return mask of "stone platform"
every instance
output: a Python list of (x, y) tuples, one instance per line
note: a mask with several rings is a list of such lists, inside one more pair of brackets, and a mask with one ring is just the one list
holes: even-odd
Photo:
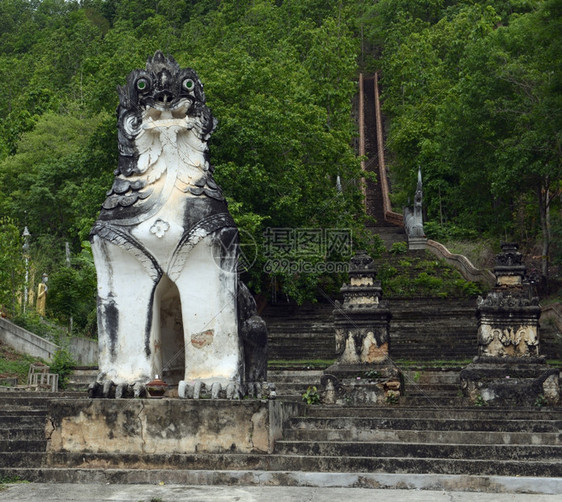
[(49, 402), (46, 426), (47, 445), (46, 450), (51, 459), (55, 459), (57, 453), (113, 454), (117, 452), (122, 455), (137, 456), (140, 464), (146, 463), (146, 455), (163, 455), (197, 453), (272, 453), (275, 441), (281, 437), (283, 424), (289, 417), (302, 411), (304, 404), (290, 401), (286, 402), (251, 399), (240, 401), (218, 400), (150, 399), (121, 400), (107, 399), (60, 399)]

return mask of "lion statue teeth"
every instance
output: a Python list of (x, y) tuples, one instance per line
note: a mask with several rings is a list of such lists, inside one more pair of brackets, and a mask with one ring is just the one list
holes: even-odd
[(220, 188), (214, 180), (208, 153), (208, 141), (217, 124), (205, 102), (204, 86), (191, 68), (181, 68), (175, 60), (159, 51), (147, 61), (146, 69), (132, 71), (119, 91), (120, 103), (117, 110), (119, 161), (114, 180), (91, 232), (91, 239), (98, 282), (99, 375), (88, 391), (91, 397), (123, 397), (144, 395), (146, 384), (159, 374), (171, 385), (177, 384), (180, 397), (198, 397), (206, 392), (213, 397), (237, 398), (246, 393), (262, 393), (266, 379), (267, 332), (263, 320), (257, 315), (254, 299), (237, 276), (238, 232)]

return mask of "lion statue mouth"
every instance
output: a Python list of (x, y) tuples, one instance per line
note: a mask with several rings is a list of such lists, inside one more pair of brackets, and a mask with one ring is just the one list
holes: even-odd
[(170, 107), (165, 103), (161, 104), (155, 103), (147, 107), (142, 114), (142, 130), (152, 130), (160, 128), (168, 128), (175, 127), (187, 130), (191, 128), (194, 124), (190, 124), (190, 120), (188, 113), (192, 106), (191, 100), (183, 98)]

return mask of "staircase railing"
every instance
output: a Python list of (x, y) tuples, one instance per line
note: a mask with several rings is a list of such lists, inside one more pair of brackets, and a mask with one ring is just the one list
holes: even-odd
[(384, 217), (385, 221), (392, 224), (403, 227), (404, 223), (403, 215), (392, 211), (389, 193), (389, 189), (385, 163), (384, 154), (384, 141), (382, 123), (382, 117), (380, 107), (378, 80), (378, 73), (374, 74), (374, 90), (375, 112), (377, 145), (379, 172), (379, 182), (381, 187)]
[(466, 256), (452, 253), (441, 243), (428, 239), (426, 245), (428, 250), (438, 257), (444, 260), (450, 265), (457, 269), (466, 280), (484, 283), (491, 287), (495, 286), (496, 279), (493, 273), (487, 269), (477, 269)]

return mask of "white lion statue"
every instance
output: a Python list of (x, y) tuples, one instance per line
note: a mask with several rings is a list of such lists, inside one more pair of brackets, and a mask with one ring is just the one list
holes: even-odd
[(89, 389), (90, 397), (115, 397), (144, 396), (146, 384), (158, 375), (177, 387), (180, 397), (198, 397), (205, 393), (215, 397), (236, 398), (245, 393), (260, 393), (266, 379), (267, 334), (264, 323), (256, 314), (255, 302), (237, 276), (238, 232), (220, 188), (215, 182), (209, 159), (207, 142), (217, 124), (206, 104), (202, 84), (193, 69), (180, 67), (174, 59), (159, 51), (147, 61), (146, 69), (131, 71), (125, 85), (119, 88), (118, 127), (119, 162), (114, 181), (91, 233), (91, 238), (98, 282), (99, 376)]

